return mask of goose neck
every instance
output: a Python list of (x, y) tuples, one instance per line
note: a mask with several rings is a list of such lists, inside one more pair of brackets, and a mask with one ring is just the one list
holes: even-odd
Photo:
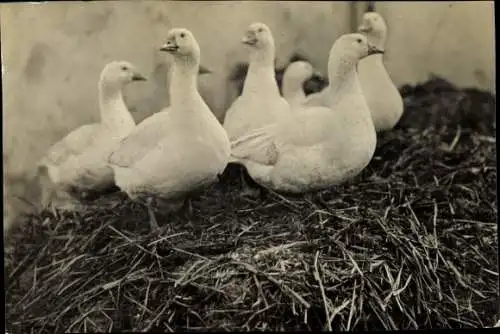
[(329, 88), (333, 94), (337, 96), (341, 96), (344, 94), (349, 93), (360, 90), (360, 86), (355, 66), (350, 64), (343, 64), (342, 66), (337, 66), (335, 70), (329, 72), (329, 81), (330, 83)]
[(197, 76), (199, 65), (183, 61), (179, 61), (174, 64), (172, 71), (172, 75), (169, 88), (171, 101), (172, 106), (184, 105), (193, 99), (193, 98), (198, 96), (197, 85)]
[(264, 90), (271, 93), (275, 93), (279, 94), (279, 90), (276, 82), (274, 64), (274, 54), (268, 50), (260, 50), (251, 54), (248, 70), (243, 89), (243, 94), (252, 91), (260, 91)]
[(283, 80), (282, 87), (282, 89), (283, 97), (287, 99), (295, 96), (300, 97), (305, 97), (305, 93), (302, 86), (302, 82), (297, 81), (293, 81)]
[(386, 39), (386, 33), (382, 32), (380, 32), (378, 33), (372, 34), (368, 36), (368, 40), (371, 44), (379, 49), (383, 50), (385, 49)]
[(115, 85), (100, 82), (98, 87), (99, 91), (99, 102), (101, 121), (103, 125), (109, 128), (114, 128), (123, 126), (134, 125), (135, 123), (123, 99), (122, 88)]

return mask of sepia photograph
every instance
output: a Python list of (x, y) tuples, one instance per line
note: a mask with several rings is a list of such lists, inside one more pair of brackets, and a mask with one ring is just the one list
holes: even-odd
[(495, 23), (492, 1), (150, 1), (85, 1), (5, 2), (0, 5), (3, 129), (3, 214), (5, 333), (55, 333), (217, 331), (379, 331), (490, 328), (500, 327), (497, 201)]

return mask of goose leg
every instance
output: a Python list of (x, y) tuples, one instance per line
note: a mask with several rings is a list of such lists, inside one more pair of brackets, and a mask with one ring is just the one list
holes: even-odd
[(186, 219), (189, 220), (193, 213), (193, 210), (191, 200), (188, 196), (185, 199), (179, 202), (178, 203), (175, 207), (177, 208), (173, 209), (175, 208), (170, 209), (175, 212), (180, 216), (182, 216)]
[(71, 187), (54, 184), (46, 174), (42, 173), (38, 175), (38, 184), (41, 190), (40, 199), (38, 210), (40, 212), (47, 210), (54, 212), (55, 209), (66, 211), (80, 211), (84, 208), (79, 200), (72, 196)]
[(314, 200), (313, 195), (311, 192), (309, 192), (304, 195), (304, 199), (308, 202), (311, 202), (309, 203), (314, 204)]
[(241, 171), (240, 175), (242, 190), (241, 194), (242, 196), (246, 196), (252, 198), (256, 198), (263, 195), (262, 194), (261, 189), (254, 187), (250, 186), (246, 180), (245, 178), (244, 171)]
[(324, 208), (324, 209), (328, 209), (328, 205), (324, 199), (321, 192), (316, 193), (310, 192), (305, 195), (305, 199), (312, 204), (318, 206), (318, 205)]
[(316, 197), (318, 204), (322, 206), (326, 211), (327, 209), (328, 211), (329, 207), (328, 203), (324, 200), (322, 192), (318, 192), (316, 195)]
[(84, 191), (86, 190), (82, 191), (80, 194), (80, 197), (84, 200), (89, 200), (90, 196), (91, 198), (91, 193), (90, 195), (89, 191)]
[(153, 207), (153, 198), (149, 197), (148, 196), (147, 203), (147, 207), (150, 220), (150, 225), (152, 232), (157, 232), (160, 230)]
[(183, 216), (184, 218), (187, 222), (187, 226), (191, 226), (192, 228), (192, 223), (191, 218), (193, 214), (193, 211), (191, 199), (188, 197), (186, 197), (180, 210), (180, 212)]
[(245, 179), (244, 171), (241, 169), (239, 173), (240, 177), (240, 181), (242, 189), (244, 189), (248, 186)]
[(189, 197), (185, 199), (184, 204), (184, 209), (183, 207), (186, 217), (187, 215), (187, 218), (191, 217), (193, 214), (193, 209), (191, 200)]
[(47, 189), (42, 189), (40, 204), (38, 211), (41, 212), (48, 209), (52, 209), (51, 208), (52, 201), (55, 195), (55, 191), (52, 187)]
[(37, 171), (37, 175), (36, 175), (34, 180), (35, 188), (40, 189), (40, 195), (38, 211), (40, 213), (45, 210), (53, 209), (52, 206), (52, 202), (56, 194), (56, 187), (50, 178), (47, 167), (43, 166), (39, 166)]
[(60, 210), (67, 211), (84, 211), (85, 207), (82, 203), (69, 192), (63, 189), (57, 189), (51, 194), (50, 199), (50, 205), (52, 209), (56, 208)]

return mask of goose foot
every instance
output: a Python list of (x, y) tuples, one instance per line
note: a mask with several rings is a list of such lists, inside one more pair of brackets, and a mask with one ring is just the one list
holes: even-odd
[(45, 203), (44, 204), (53, 211), (56, 209), (62, 211), (80, 212), (85, 210), (85, 205), (78, 200), (77, 198), (73, 197), (70, 193), (60, 189), (50, 193), (49, 197), (44, 198)]
[(84, 201), (88, 201), (92, 198), (92, 194), (88, 191), (82, 191), (80, 194), (81, 199), (86, 200)]
[(241, 196), (246, 197), (253, 199), (262, 198), (262, 190), (257, 188), (251, 187), (247, 185), (248, 186), (244, 186), (242, 192), (241, 191)]
[(318, 202), (323, 208), (327, 209), (329, 208), (328, 203), (324, 200), (323, 195), (323, 193), (319, 192), (318, 194), (317, 192), (317, 197), (316, 197)]
[(324, 207), (322, 208), (328, 209), (328, 203), (325, 201), (321, 192), (317, 192), (319, 193), (307, 193), (305, 196), (306, 201), (307, 201), (314, 205)]
[(253, 199), (261, 198), (262, 199), (264, 195), (263, 189), (260, 187), (255, 187), (250, 185), (246, 179), (243, 170), (240, 175), (241, 181), (241, 196), (246, 197)]
[(181, 211), (184, 217), (185, 218), (189, 220), (190, 218), (193, 214), (193, 210), (192, 203), (190, 198), (187, 198), (185, 199), (180, 211)]

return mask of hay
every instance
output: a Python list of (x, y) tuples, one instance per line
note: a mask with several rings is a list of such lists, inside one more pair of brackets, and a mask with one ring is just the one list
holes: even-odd
[(407, 110), (397, 130), (380, 137), (375, 159), (354, 182), (310, 196), (285, 196), (269, 192), (263, 200), (250, 200), (238, 196), (239, 181), (228, 173), (223, 180), (193, 201), (194, 216), (189, 223), (184, 217), (172, 223), (172, 229), (160, 237), (148, 235), (147, 211), (118, 192), (90, 203), (86, 211), (77, 213), (45, 213), (15, 228), (6, 241), (6, 291), (7, 329), (14, 332), (50, 333), (63, 331), (196, 330), (350, 330), (460, 328), (492, 326), (498, 319), (497, 215), (494, 100), (490, 95), (472, 91), (461, 91), (448, 85), (445, 93), (433, 79), (423, 86), (403, 88)]

